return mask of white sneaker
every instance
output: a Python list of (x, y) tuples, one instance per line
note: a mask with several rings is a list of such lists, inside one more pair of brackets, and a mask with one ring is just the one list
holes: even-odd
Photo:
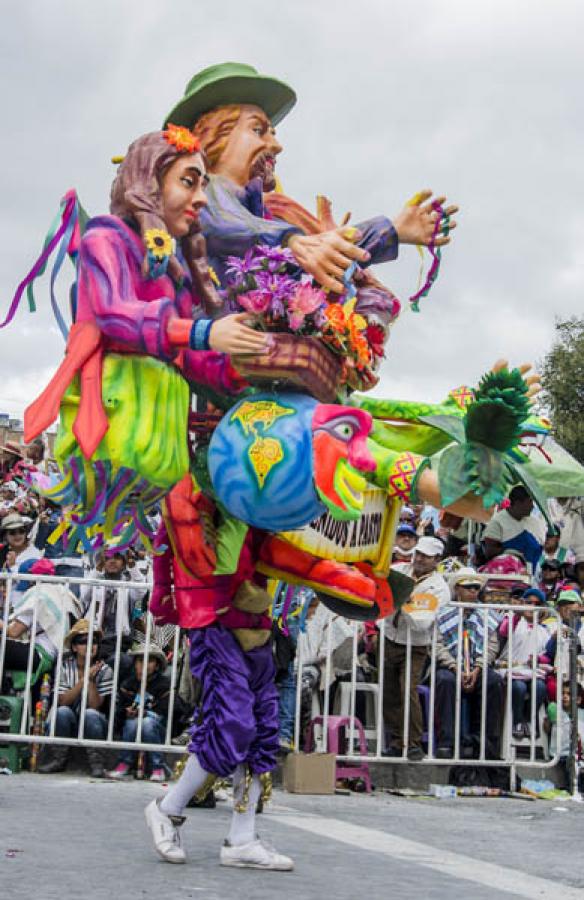
[(226, 841), (220, 851), (220, 864), (224, 866), (282, 871), (291, 871), (294, 867), (293, 860), (279, 853), (273, 848), (266, 846), (261, 840), (257, 839), (255, 841), (233, 847)]
[(173, 863), (185, 863), (186, 855), (182, 845), (180, 826), (185, 822), (185, 817), (173, 816), (168, 816), (161, 811), (157, 800), (153, 800), (145, 809), (145, 817), (152, 834), (156, 851), (164, 860)]

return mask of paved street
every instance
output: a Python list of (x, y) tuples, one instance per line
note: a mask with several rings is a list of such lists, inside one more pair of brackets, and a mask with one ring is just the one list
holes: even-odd
[(225, 802), (213, 810), (191, 810), (184, 830), (189, 860), (187, 866), (171, 866), (158, 859), (151, 848), (142, 813), (144, 805), (162, 789), (147, 783), (91, 782), (83, 777), (22, 775), (0, 778), (0, 897), (15, 900), (131, 900), (204, 898), (210, 900), (293, 898), (297, 900), (344, 900), (348, 898), (464, 898), (468, 900), (520, 897), (562, 900), (584, 897), (583, 804), (502, 800), (454, 800), (406, 799), (383, 794), (367, 796), (304, 797), (276, 792), (270, 811), (259, 818), (260, 832), (297, 861), (294, 873), (273, 873), (224, 869), (218, 865), (218, 850), (228, 825), (230, 810)]

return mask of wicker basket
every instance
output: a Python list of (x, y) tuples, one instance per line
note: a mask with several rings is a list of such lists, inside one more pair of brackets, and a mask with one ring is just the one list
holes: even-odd
[(271, 389), (294, 388), (306, 391), (321, 402), (328, 403), (335, 402), (340, 385), (341, 371), (341, 362), (318, 338), (302, 336), (285, 333), (272, 333), (273, 348), (268, 355), (249, 357), (237, 357), (232, 360), (236, 368), (251, 384), (264, 386)]

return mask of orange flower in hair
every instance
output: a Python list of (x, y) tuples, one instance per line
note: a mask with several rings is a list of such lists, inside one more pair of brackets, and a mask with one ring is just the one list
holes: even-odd
[(200, 151), (201, 147), (199, 139), (187, 128), (182, 126), (178, 126), (168, 123), (166, 130), (163, 132), (163, 136), (168, 143), (176, 147), (179, 152), (194, 153)]

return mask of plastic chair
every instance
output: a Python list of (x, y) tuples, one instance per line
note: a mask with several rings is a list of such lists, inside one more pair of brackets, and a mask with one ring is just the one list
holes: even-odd
[[(534, 746), (535, 752), (535, 757), (537, 757), (537, 748), (541, 750), (544, 761), (550, 760), (549, 739), (544, 730), (543, 725), (546, 714), (545, 702), (539, 706), (538, 714), (538, 723), (539, 735), (535, 736)], [(512, 720), (510, 725), (507, 715), (507, 707), (505, 703), (503, 714), (503, 719), (501, 743), (502, 752), (505, 754), (507, 746), (508, 734), (509, 727), (512, 727)], [(510, 744), (513, 750), (521, 749), (530, 752), (531, 746), (531, 737), (526, 737), (519, 739), (514, 738), (512, 734)]]
[[(365, 784), (367, 793), (371, 793), (372, 788), (369, 767), (367, 763), (358, 763), (354, 764), (339, 762), (338, 756), (346, 753), (351, 726), (351, 718), (347, 716), (329, 716), (327, 723), (327, 752), (334, 753), (337, 758), (336, 767), (336, 779), (362, 779)], [(306, 744), (307, 752), (312, 752), (315, 746), (314, 731), (316, 726), (324, 727), (324, 716), (317, 716), (311, 720), (307, 732)], [(357, 718), (353, 718), (353, 728), (357, 733), (359, 741), (360, 755), (367, 756), (367, 742), (363, 725)]]
[[(372, 742), (377, 740), (378, 710), (378, 685), (374, 683), (356, 682), (355, 687), (355, 702), (357, 702), (357, 693), (360, 692), (365, 695), (365, 721), (363, 722), (364, 732), (367, 740)], [(333, 707), (333, 715), (347, 717), (351, 716), (351, 682), (338, 682)]]

